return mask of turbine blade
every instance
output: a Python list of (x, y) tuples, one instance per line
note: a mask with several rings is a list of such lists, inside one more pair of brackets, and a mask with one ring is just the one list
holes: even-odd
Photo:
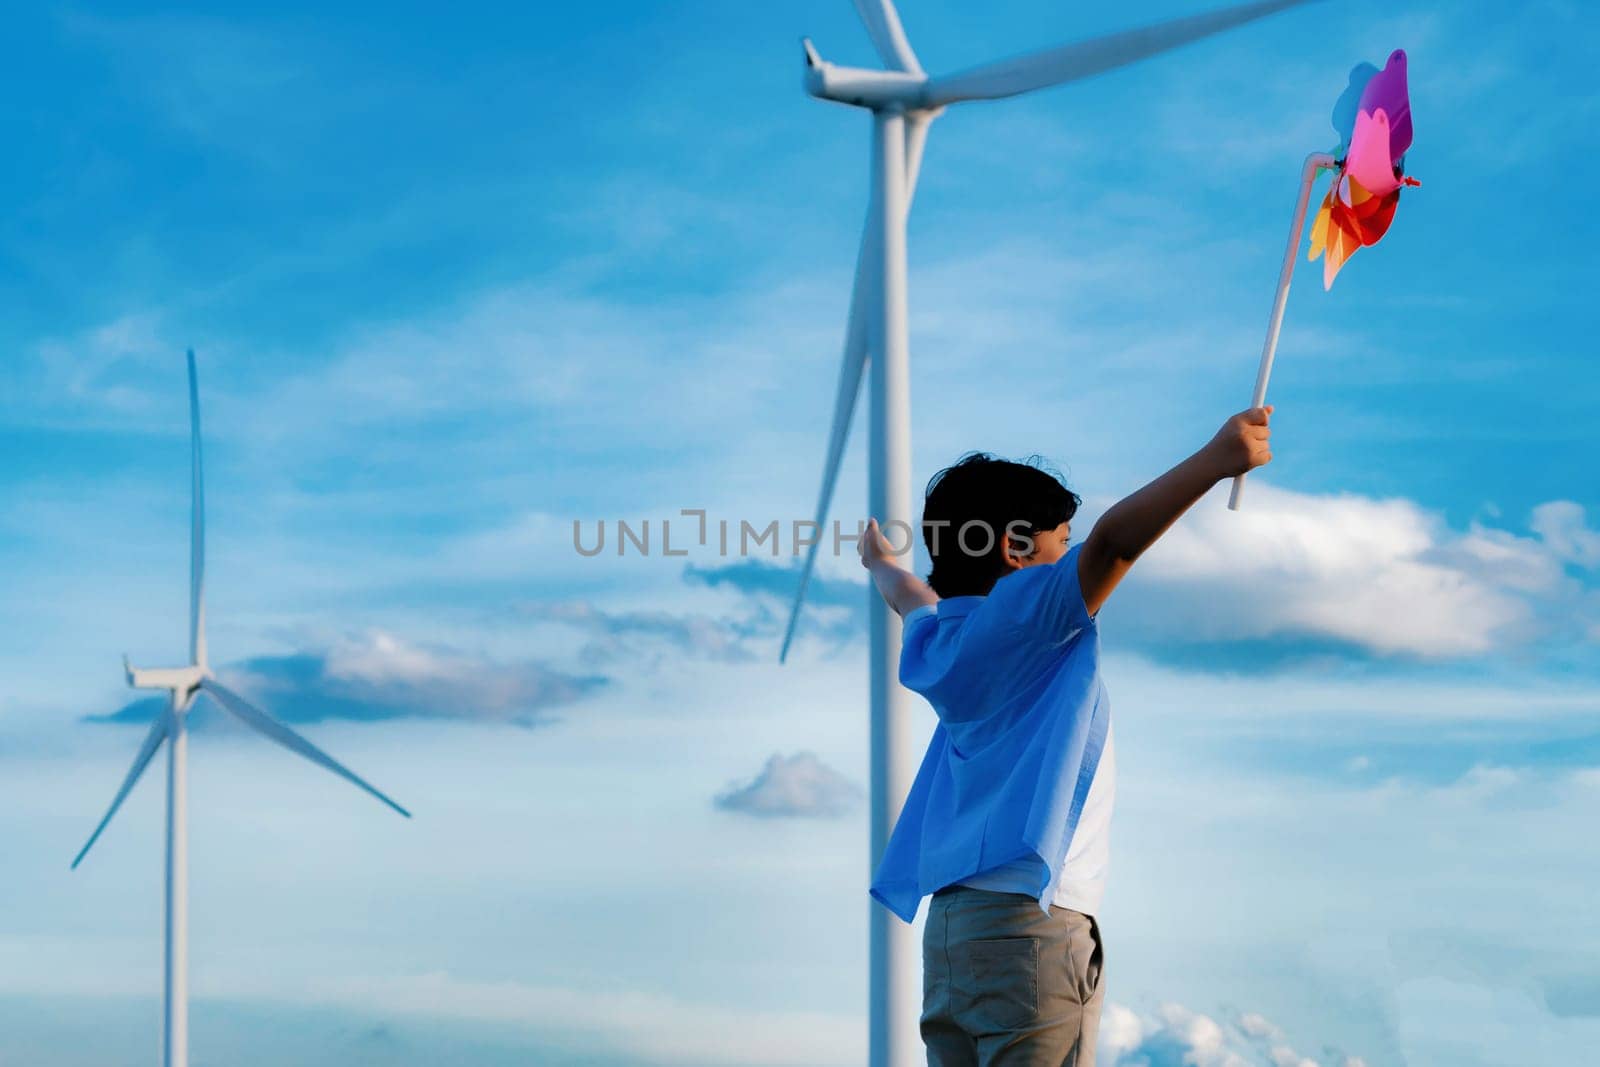
[(855, 0), (855, 6), (875, 47), (887, 68), (915, 74), (924, 73), (907, 39), (892, 0)]
[(257, 731), (286, 748), (343, 778), (370, 794), (403, 816), (410, 818), (410, 812), (274, 717), (249, 703), (242, 697), (210, 678), (205, 678), (200, 687), (226, 710)]
[(847, 325), (846, 338), (826, 459), (816, 512), (817, 540), (809, 547), (780, 651), (780, 663), (785, 661), (794, 635), (821, 541), (821, 531), (829, 510), (850, 427), (868, 353), (868, 330), (867, 285), (876, 257), (873, 250), (877, 211), (875, 207), (869, 214), (859, 251)]
[(193, 350), (189, 348), (187, 355), (191, 425), (191, 491), (192, 495), (191, 536), (191, 664), (205, 668), (207, 661), (204, 600), (205, 551), (203, 471), (200, 414), (196, 364)]
[(72, 869), (76, 869), (91, 849), (133, 788), (167, 735), (169, 723), (169, 711), (163, 709), (153, 722), (124, 781), (104, 816), (86, 843), (71, 863)]
[(1309, 0), (1264, 0), (1152, 25), (984, 65), (930, 80), (924, 105), (934, 107), (961, 100), (1001, 98), (1102, 73), (1304, 3)]
[(938, 112), (908, 112), (905, 123), (906, 193), (906, 206), (908, 214), (914, 196), (929, 125)]

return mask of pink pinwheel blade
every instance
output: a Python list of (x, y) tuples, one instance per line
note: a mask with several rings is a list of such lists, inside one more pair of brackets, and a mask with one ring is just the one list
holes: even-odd
[(1391, 156), (1392, 130), (1386, 112), (1380, 108), (1374, 114), (1362, 109), (1357, 119), (1343, 173), (1353, 178), (1370, 193), (1381, 197), (1398, 188), (1401, 182), (1395, 177)]

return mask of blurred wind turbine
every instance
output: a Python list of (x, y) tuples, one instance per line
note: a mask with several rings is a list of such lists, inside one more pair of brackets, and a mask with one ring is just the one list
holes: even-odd
[[(890, 538), (914, 538), (911, 507), (908, 318), (906, 274), (906, 219), (918, 176), (929, 123), (953, 102), (1007, 97), (1102, 73), (1297, 5), (1307, 0), (1269, 0), (1235, 6), (1084, 41), (939, 76), (927, 76), (913, 53), (891, 0), (855, 0), (855, 6), (887, 70), (840, 67), (823, 60), (809, 39), (804, 40), (805, 86), (812, 96), (870, 110), (873, 120), (870, 205), (859, 248), (834, 411), (816, 514), (818, 540), (809, 547), (780, 654), (786, 660), (814, 565), (869, 352), (872, 356), (869, 398), (869, 510)], [(871, 733), (871, 862), (878, 863), (914, 774), (915, 755), (909, 748), (909, 697), (896, 683), (901, 630), (881, 600), (873, 595), (870, 613)], [(870, 1067), (907, 1067), (919, 1059), (917, 951), (911, 926), (895, 923), (885, 908), (873, 906), (870, 921)]]
[(408, 819), (409, 812), (285, 725), (215, 680), (207, 664), (204, 598), (204, 509), (199, 404), (195, 359), (192, 350), (187, 353), (191, 426), (192, 494), (190, 620), (190, 664), (184, 667), (142, 670), (123, 663), (130, 687), (168, 691), (171, 701), (154, 720), (129, 771), (108, 810), (71, 865), (76, 869), (118, 810), (163, 742), (168, 742), (167, 787), (165, 957), (165, 1016), (163, 1054), (164, 1067), (187, 1067), (187, 714), (198, 694), (204, 693), (254, 730), (358, 786)]

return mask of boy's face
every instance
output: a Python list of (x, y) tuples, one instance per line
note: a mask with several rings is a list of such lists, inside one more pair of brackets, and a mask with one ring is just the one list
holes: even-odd
[(1009, 550), (1005, 558), (1008, 566), (1014, 569), (1043, 564), (1052, 564), (1057, 562), (1067, 554), (1070, 540), (1070, 523), (1064, 521), (1052, 530), (1038, 533), (1032, 535), (1032, 552), (1025, 555), (1015, 549)]

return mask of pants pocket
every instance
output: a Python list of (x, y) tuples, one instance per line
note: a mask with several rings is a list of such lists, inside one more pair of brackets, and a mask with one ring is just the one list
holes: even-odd
[(973, 991), (972, 1011), (977, 1030), (990, 1032), (1016, 1029), (1033, 1021), (1038, 1015), (1038, 968), (1040, 941), (1035, 937), (974, 940), (966, 945), (971, 980), (968, 987)]
[(1073, 923), (1068, 939), (1068, 951), (1072, 974), (1080, 1003), (1087, 1005), (1100, 987), (1104, 961), (1103, 946), (1097, 920), (1088, 916), (1082, 916), (1083, 921)]

